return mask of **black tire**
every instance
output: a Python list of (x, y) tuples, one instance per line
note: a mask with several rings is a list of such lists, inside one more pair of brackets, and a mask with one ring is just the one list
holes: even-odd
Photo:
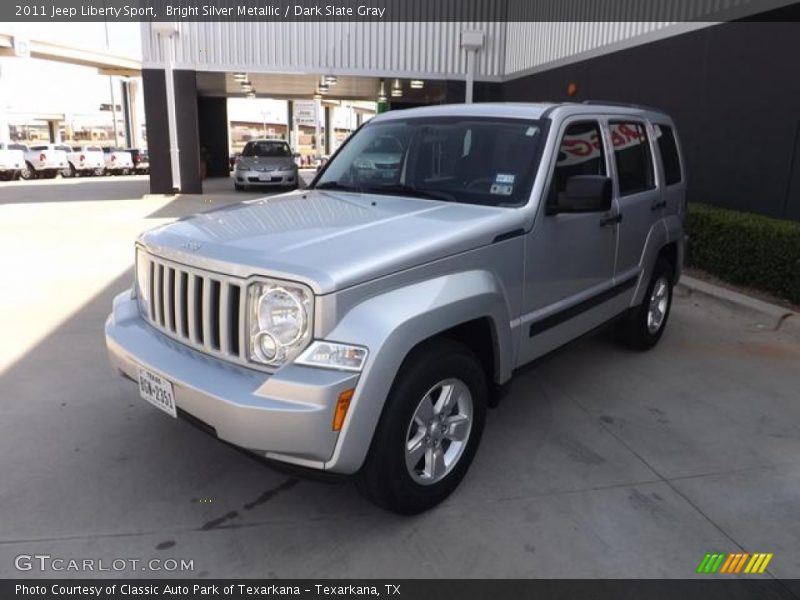
[(78, 176), (79, 174), (72, 163), (69, 163), (63, 174), (66, 177), (74, 178)]
[[(642, 303), (633, 309), (617, 326), (618, 339), (628, 348), (639, 351), (649, 350), (658, 343), (666, 327), (672, 303), (674, 278), (674, 271), (670, 263), (665, 258), (658, 258), (652, 274)], [(650, 307), (656, 286), (666, 282), (666, 307), (663, 311), (663, 318), (655, 329), (650, 327), (649, 320)]]
[[(397, 375), (388, 396), (365, 463), (356, 477), (357, 487), (362, 494), (381, 507), (399, 514), (412, 515), (428, 510), (446, 499), (460, 483), (469, 468), (480, 441), (485, 421), (487, 402), (487, 384), (481, 364), (472, 352), (460, 343), (445, 339), (436, 339), (419, 346), (407, 357)], [(450, 379), (455, 379), (466, 385), (472, 399), (472, 421), (460, 455), (441, 479), (433, 483), (425, 484), (415, 481), (406, 465), (406, 446), (411, 425), (423, 398), (438, 383)], [(442, 440), (441, 451), (446, 452), (452, 442)]]
[(26, 163), (24, 168), (20, 170), (20, 178), (24, 180), (36, 179), (36, 171), (30, 163)]

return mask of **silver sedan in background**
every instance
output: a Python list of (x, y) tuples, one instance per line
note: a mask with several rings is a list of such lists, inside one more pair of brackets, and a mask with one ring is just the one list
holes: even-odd
[(293, 189), (297, 188), (299, 179), (297, 166), (294, 153), (286, 142), (281, 140), (253, 140), (246, 144), (241, 154), (236, 161), (234, 169), (234, 186), (237, 191), (244, 191), (250, 186), (260, 186), (281, 187)]

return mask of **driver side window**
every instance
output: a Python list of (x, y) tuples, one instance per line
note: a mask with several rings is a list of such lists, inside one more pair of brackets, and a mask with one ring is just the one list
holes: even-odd
[(548, 204), (552, 206), (558, 206), (560, 197), (565, 193), (567, 181), (570, 177), (577, 175), (594, 175), (607, 176), (606, 163), (600, 126), (597, 121), (582, 121), (572, 123), (567, 127), (560, 143), (548, 196)]

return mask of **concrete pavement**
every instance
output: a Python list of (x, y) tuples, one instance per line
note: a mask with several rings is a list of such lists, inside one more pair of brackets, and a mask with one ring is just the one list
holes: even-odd
[[(173, 421), (138, 398), (135, 385), (116, 376), (107, 363), (101, 330), (113, 296), (131, 284), (132, 241), (137, 232), (191, 212), (254, 196), (228, 192), (230, 181), (212, 181), (206, 198), (146, 197), (146, 178), (0, 183), (0, 269), (4, 277), (0, 302), (0, 524), (0, 577), (93, 575), (15, 570), (14, 561), (19, 554), (47, 554), (60, 558), (191, 559), (196, 577), (691, 577), (705, 552), (773, 552), (768, 577), (800, 578), (800, 521), (796, 518), (800, 486), (800, 346), (756, 313), (742, 312), (704, 296), (677, 296), (665, 337), (657, 348), (643, 355), (624, 351), (603, 335), (583, 340), (518, 375), (501, 407), (490, 412), (482, 445), (470, 472), (458, 491), (440, 508), (410, 519), (384, 513), (362, 499), (350, 483), (326, 484), (298, 480), (271, 470), (181, 422)], [(119, 574), (146, 577), (181, 575), (137, 568)]]

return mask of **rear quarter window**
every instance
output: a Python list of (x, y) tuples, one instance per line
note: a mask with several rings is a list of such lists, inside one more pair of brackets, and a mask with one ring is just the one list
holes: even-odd
[(621, 196), (634, 194), (655, 188), (655, 179), (652, 158), (646, 130), (643, 123), (635, 121), (616, 121), (609, 124), (613, 146), (619, 186), (619, 192)]
[(669, 186), (681, 182), (682, 179), (680, 158), (674, 132), (672, 127), (666, 125), (654, 124), (654, 128), (656, 139), (661, 157), (665, 179), (665, 185)]

